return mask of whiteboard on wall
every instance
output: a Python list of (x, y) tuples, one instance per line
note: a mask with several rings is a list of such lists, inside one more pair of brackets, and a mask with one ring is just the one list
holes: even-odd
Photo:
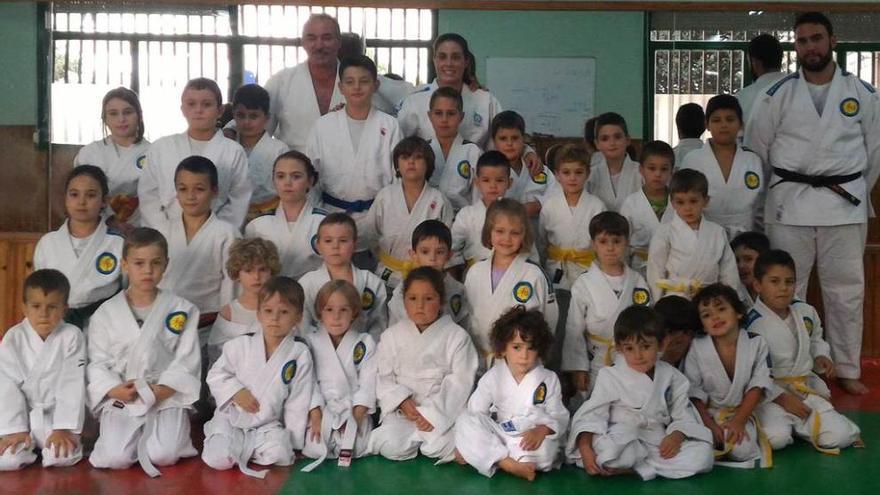
[(596, 59), (591, 57), (525, 58), (487, 58), (487, 86), (503, 108), (516, 111), (526, 119), (526, 132), (548, 134), (559, 137), (577, 137), (582, 135), (584, 122), (594, 116), (594, 105), (596, 74)]

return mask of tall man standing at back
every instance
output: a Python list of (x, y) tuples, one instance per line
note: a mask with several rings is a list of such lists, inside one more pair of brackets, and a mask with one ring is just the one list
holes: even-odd
[(747, 126), (755, 102), (766, 90), (786, 75), (782, 71), (783, 50), (779, 41), (771, 34), (764, 33), (757, 36), (750, 41), (748, 47), (748, 60), (753, 78), (753, 82), (735, 94), (743, 111), (742, 123)]
[(801, 14), (794, 23), (795, 44), (800, 70), (781, 79), (757, 99), (744, 141), (772, 170), (766, 202), (765, 221), (772, 245), (791, 253), (797, 265), (797, 296), (804, 299), (812, 265), (816, 261), (825, 311), (825, 327), (840, 384), (850, 394), (864, 394), (868, 390), (860, 381), (860, 353), (863, 327), (864, 277), (863, 255), (866, 239), (870, 192), (880, 172), (880, 100), (874, 88), (838, 67), (831, 57), (837, 41), (830, 21), (820, 12)]

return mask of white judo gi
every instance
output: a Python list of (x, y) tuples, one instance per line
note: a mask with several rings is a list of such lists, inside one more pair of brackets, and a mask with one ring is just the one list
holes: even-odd
[(453, 208), (457, 211), (472, 203), (473, 193), (473, 184), (476, 173), (477, 162), (482, 153), (479, 146), (469, 141), (465, 141), (459, 133), (454, 140), (448, 154), (444, 155), (441, 145), (436, 138), (430, 140), (430, 144), (435, 156), (435, 168), (429, 180), (430, 184), (443, 192), (452, 204)]
[(245, 237), (259, 237), (273, 242), (279, 251), (282, 267), (280, 274), (296, 279), (308, 272), (318, 268), (323, 263), (316, 247), (318, 228), (321, 222), (326, 217), (327, 213), (324, 209), (314, 206), (311, 202), (307, 202), (294, 222), (288, 222), (282, 203), (278, 205), (276, 209), (254, 219), (248, 223), (245, 229)]
[(562, 359), (562, 371), (584, 371), (590, 374), (589, 389), (594, 387), (599, 372), (602, 368), (612, 365), (617, 354), (614, 341), (614, 325), (620, 312), (632, 305), (650, 306), (652, 302), (648, 286), (643, 277), (631, 268), (625, 266), (623, 286), (621, 291), (618, 295), (597, 263), (590, 270), (578, 277), (572, 287), (572, 298), (566, 322)]
[[(454, 422), (462, 411), (473, 388), (478, 359), (470, 336), (447, 315), (443, 315), (421, 333), (411, 320), (402, 320), (383, 333), (376, 355), (378, 375), (376, 393), (381, 415), (380, 426), (373, 430), (369, 443), (370, 452), (394, 460), (412, 459), (419, 453), (446, 463), (454, 458)], [(419, 413), (434, 427), (431, 432), (417, 430), (416, 424), (405, 417), (398, 407), (407, 398), (414, 399)]]
[(563, 190), (560, 188), (553, 191), (548, 191), (543, 200), (538, 225), (538, 235), (539, 243), (546, 247), (547, 255), (545, 269), (556, 289), (569, 290), (574, 281), (591, 266), (595, 255), (592, 249), (592, 242), (589, 232), (589, 224), (594, 216), (607, 209), (600, 199), (583, 190), (576, 206), (572, 207), (568, 204)]
[(507, 269), (493, 291), (492, 284), (492, 257), (474, 264), (467, 273), (465, 281), (465, 292), (472, 311), (470, 332), (473, 338), (483, 363), (488, 363), (492, 356), (489, 337), (493, 323), (505, 312), (514, 307), (521, 306), (527, 309), (536, 309), (542, 312), (551, 332), (555, 332), (558, 316), (558, 310), (552, 285), (540, 266), (528, 259), (528, 254), (519, 254)]
[[(469, 330), (469, 319), (471, 311), (470, 306), (468, 303), (464, 284), (454, 279), (449, 274), (445, 274), (444, 279), (445, 299), (445, 303), (443, 307), (443, 313), (450, 316), (454, 322), (466, 330)], [(389, 326), (393, 325), (402, 320), (408, 319), (404, 304), (403, 284), (399, 284), (393, 291), (388, 304)]]
[(139, 226), (140, 218), (138, 207), (138, 183), (144, 168), (147, 151), (150, 145), (149, 141), (144, 139), (127, 147), (116, 145), (111, 136), (88, 144), (80, 149), (74, 159), (74, 166), (85, 165), (94, 165), (103, 170), (108, 179), (109, 191), (106, 201), (117, 220)]
[(706, 218), (723, 226), (730, 240), (742, 232), (758, 230), (763, 226), (763, 206), (766, 187), (761, 159), (753, 152), (738, 145), (727, 181), (723, 176), (709, 140), (703, 147), (688, 154), (678, 169), (692, 169), (700, 172), (708, 179), (710, 200), (703, 213)]
[(672, 220), (675, 213), (671, 203), (671, 199), (667, 201), (667, 205), (661, 218), (658, 218), (643, 190), (639, 190), (626, 198), (620, 208), (620, 214), (628, 219), (630, 227), (630, 237), (629, 241), (630, 249), (629, 265), (639, 272), (642, 276), (646, 276), (648, 253), (649, 246), (654, 233), (661, 223), (667, 223)]
[[(567, 437), (569, 414), (562, 402), (562, 393), (558, 378), (554, 372), (539, 364), (517, 383), (504, 359), (499, 359), (479, 381), (467, 404), (467, 410), (458, 417), (455, 426), (455, 445), (462, 457), (481, 474), (488, 477), (494, 476), (498, 462), (508, 457), (520, 462), (532, 462), (540, 472), (558, 468), (563, 461), (562, 448)], [(554, 432), (546, 437), (536, 450), (526, 451), (520, 445), (523, 434), (542, 424)]]
[[(684, 362), (684, 373), (691, 382), (690, 397), (701, 400), (707, 406), (709, 413), (719, 426), (733, 416), (745, 397), (746, 393), (755, 388), (760, 388), (763, 393), (763, 402), (769, 402), (776, 398), (780, 392), (771, 379), (768, 363), (768, 348), (765, 340), (757, 334), (738, 330), (735, 368), (732, 379), (727, 373), (711, 337), (705, 335), (694, 339)], [(716, 451), (716, 458), (743, 462), (742, 467), (754, 467), (754, 461), (759, 460), (762, 467), (772, 467), (772, 455), (771, 446), (763, 430), (759, 429), (757, 419), (752, 415), (745, 427), (746, 437), (738, 444), (727, 442), (721, 451)]]
[(674, 170), (678, 170), (683, 160), (691, 151), (701, 148), (704, 144), (701, 138), (685, 138), (679, 140), (678, 144), (673, 149), (675, 160)]
[(439, 220), (448, 227), (452, 225), (453, 208), (442, 192), (426, 183), (411, 210), (408, 208), (402, 183), (396, 182), (383, 188), (377, 195), (363, 222), (363, 236), (370, 245), (378, 245), (379, 261), (375, 273), (392, 289), (402, 282), (408, 272), (417, 266), (410, 260), (409, 253), (412, 247), (412, 232), (425, 220)]
[(647, 279), (655, 302), (665, 295), (675, 294), (690, 298), (702, 287), (717, 282), (721, 282), (735, 289), (741, 287), (734, 254), (729, 245), (724, 229), (719, 225), (702, 217), (698, 231), (694, 230), (676, 214), (670, 222), (658, 226), (650, 243), (647, 265)]
[[(653, 379), (646, 374), (631, 369), (619, 355), (614, 366), (605, 367), (599, 373), (597, 381), (589, 400), (583, 404), (573, 416), (566, 452), (570, 463), (583, 467), (583, 461), (577, 446), (579, 433), (589, 432), (595, 434), (592, 441), (598, 464), (606, 468), (633, 469), (644, 481), (659, 476), (667, 478), (683, 478), (711, 470), (713, 465), (712, 434), (702, 423), (688, 396), (690, 384), (686, 377), (671, 365), (662, 361), (656, 361)], [(665, 437), (675, 431), (681, 432), (686, 438), (676, 456), (666, 460), (660, 455), (659, 446)]]
[[(376, 344), (369, 334), (350, 329), (335, 349), (327, 331), (322, 325), (315, 329), (305, 332), (303, 336), (313, 355), (317, 385), (309, 408), (320, 407), (322, 413), (321, 442), (312, 441), (311, 430), (307, 428), (306, 443), (302, 454), (319, 460), (306, 468), (315, 467), (325, 458), (338, 458), (344, 450), (352, 459), (369, 455), (368, 443), (372, 427), (372, 415), (376, 410), (376, 387), (377, 373), (375, 357)], [(354, 406), (363, 406), (368, 410), (361, 423), (357, 424), (352, 414)]]
[(248, 179), (252, 188), (249, 207), (249, 216), (254, 217), (274, 208), (278, 201), (277, 193), (273, 182), (273, 168), (275, 160), (282, 154), (289, 151), (289, 147), (282, 141), (272, 138), (269, 132), (265, 132), (253, 148), (245, 149), (248, 163)]
[(838, 449), (852, 445), (860, 439), (860, 429), (850, 420), (836, 411), (830, 401), (830, 391), (824, 381), (813, 372), (815, 358), (821, 356), (830, 357), (829, 345), (823, 340), (823, 328), (816, 309), (804, 302), (796, 301), (790, 306), (790, 317), (796, 327), (796, 331), (784, 320), (771, 310), (758, 298), (747, 318), (747, 330), (762, 336), (768, 344), (770, 359), (770, 372), (778, 386), (802, 399), (813, 412), (804, 420), (788, 412), (776, 403), (766, 402), (757, 407), (756, 414), (774, 449), (779, 449), (793, 442), (793, 433), (810, 442), (821, 451), (833, 453)]
[[(303, 450), (309, 410), (315, 383), (312, 360), (308, 347), (293, 336), (293, 331), (284, 338), (272, 354), (267, 357), (263, 332), (258, 326), (256, 333), (236, 338), (224, 344), (222, 356), (211, 368), (206, 379), (217, 406), (213, 419), (204, 425), (205, 441), (201, 459), (213, 469), (224, 470), (237, 465), (244, 474), (262, 478), (266, 471), (254, 471), (247, 467), (248, 460), (263, 466), (277, 465), (288, 466), (295, 462), (294, 449)], [(260, 404), (258, 413), (250, 413), (242, 409), (232, 401), (235, 394), (246, 388)]]
[[(387, 326), (387, 290), (383, 281), (377, 276), (371, 272), (357, 268), (352, 263), (353, 284), (361, 295), (361, 313), (358, 317), (357, 327), (365, 332), (369, 332), (374, 339), (378, 339)], [(304, 290), (305, 298), (303, 321), (316, 328), (319, 319), (315, 313), (315, 302), (317, 294), (323, 285), (331, 280), (328, 269), (323, 264), (318, 268), (304, 275), (298, 280)]]
[(754, 105), (756, 100), (760, 100), (762, 95), (774, 84), (788, 74), (778, 71), (765, 73), (760, 76), (750, 84), (737, 91), (734, 96), (738, 99), (742, 110), (743, 134), (748, 126), (751, 117), (754, 113)]
[(257, 314), (257, 310), (249, 310), (245, 308), (239, 303), (237, 299), (233, 299), (229, 304), (230, 312), (230, 318), (228, 321), (219, 311), (216, 319), (210, 328), (207, 344), (208, 369), (218, 359), (222, 352), (222, 346), (227, 342), (235, 338), (250, 333), (254, 333), (257, 329), (253, 326), (258, 325)]
[[(82, 430), (85, 412), (85, 382), (86, 344), (81, 329), (63, 322), (43, 340), (33, 328), (28, 320), (24, 320), (8, 330), (0, 344), (0, 394), (3, 398), (3, 405), (0, 409), (0, 436), (25, 432), (30, 434), (33, 446), (30, 450), (18, 445), (15, 455), (10, 447), (0, 457), (0, 471), (17, 470), (36, 461), (35, 449), (41, 449), (43, 467), (74, 465), (82, 459), (82, 447), (78, 437)], [(46, 448), (46, 441), (54, 430), (67, 430), (76, 436), (77, 446), (66, 456), (56, 456), (53, 449)]]
[[(465, 139), (485, 149), (491, 138), (489, 135), (490, 125), (494, 117), (502, 111), (500, 103), (491, 93), (483, 89), (471, 90), (468, 85), (464, 84), (461, 89), (463, 104), (464, 116), (459, 128), (459, 134)], [(417, 89), (403, 100), (397, 114), (401, 130), (404, 136), (416, 135), (425, 139), (434, 138), (434, 131), (428, 115), (430, 108), (430, 97), (438, 87), (436, 80)]]
[(587, 183), (587, 190), (602, 200), (608, 210), (618, 212), (624, 201), (630, 194), (640, 191), (643, 185), (643, 180), (639, 170), (639, 163), (631, 159), (627, 154), (625, 158), (616, 187), (614, 186), (605, 156), (600, 152), (592, 154), (590, 176)]
[[(524, 205), (531, 202), (537, 202), (542, 203), (545, 195), (549, 194), (554, 191), (561, 190), (561, 187), (548, 167), (544, 166), (542, 171), (536, 175), (531, 175), (528, 166), (523, 158), (523, 164), (519, 174), (511, 168), (510, 174), (511, 184), (504, 197), (517, 200)], [(473, 197), (474, 202), (481, 201), (481, 196), (475, 187)]]
[(463, 207), (456, 215), (451, 228), (453, 258), (449, 262), (450, 267), (461, 264), (469, 265), (488, 258), (491, 254), (491, 250), (482, 245), (482, 230), (485, 222), (487, 209), (482, 200), (477, 200), (473, 204)]
[[(90, 408), (100, 421), (100, 433), (89, 460), (94, 467), (120, 469), (127, 468), (136, 462), (152, 477), (160, 475), (154, 465), (164, 466), (175, 464), (180, 458), (197, 456), (190, 437), (189, 411), (199, 396), (201, 361), (197, 329), (200, 313), (196, 306), (168, 291), (160, 290), (145, 321), (139, 326), (128, 303), (125, 291), (121, 292), (102, 305), (93, 316), (88, 332), (87, 398)], [(106, 395), (113, 387), (134, 380), (139, 396), (129, 404), (110, 398)], [(165, 385), (177, 391), (170, 397), (157, 404), (149, 384)]]
[[(880, 99), (873, 87), (838, 67), (828, 87), (824, 108), (818, 113), (802, 71), (783, 77), (756, 100), (754, 113), (749, 122), (744, 142), (761, 158), (768, 168), (781, 169), (767, 174), (768, 190), (765, 211), (767, 234), (773, 246), (788, 251), (795, 260), (798, 282), (797, 297), (805, 298), (812, 265), (816, 262), (829, 332), (828, 337), (839, 378), (858, 378), (860, 374), (860, 355), (863, 326), (864, 280), (863, 260), (870, 193), (880, 173)], [(836, 188), (860, 203), (855, 204), (827, 187), (813, 187), (808, 184), (783, 180), (779, 174), (786, 171), (811, 176), (842, 176)]]

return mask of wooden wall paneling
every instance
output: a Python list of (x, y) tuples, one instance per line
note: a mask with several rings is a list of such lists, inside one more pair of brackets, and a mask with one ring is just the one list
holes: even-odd
[(51, 157), (52, 179), (49, 190), (50, 198), (50, 230), (57, 229), (64, 221), (66, 214), (64, 208), (64, 187), (67, 176), (73, 167), (74, 159), (76, 155), (82, 146), (78, 145), (65, 145), (53, 144)]
[(46, 152), (37, 150), (33, 141), (34, 126), (0, 126), (0, 166), (2, 177), (0, 181), (0, 205), (0, 232), (36, 232), (45, 231), (48, 227), (48, 213), (47, 200), (48, 188), (46, 184)]
[(38, 233), (2, 233), (0, 237), (0, 326), (0, 337), (10, 327), (22, 319), (23, 315), (21, 308), (24, 279), (33, 271), (33, 255), (36, 244), (42, 234)]

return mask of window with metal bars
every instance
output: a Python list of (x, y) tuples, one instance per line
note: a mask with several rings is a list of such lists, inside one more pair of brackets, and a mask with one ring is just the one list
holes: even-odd
[(302, 62), (307, 58), (300, 39), (303, 25), (311, 14), (323, 12), (336, 17), (342, 31), (357, 33), (365, 40), (367, 53), (377, 64), (380, 74), (394, 73), (415, 84), (423, 84), (431, 78), (430, 49), (436, 28), (434, 10), (424, 9), (337, 7), (317, 7), (305, 5), (239, 5), (224, 7), (117, 5), (108, 2), (102, 6), (91, 4), (56, 4), (49, 16), (50, 54), (54, 62), (50, 76), (51, 143), (84, 144), (103, 137), (103, 128), (100, 118), (100, 104), (104, 94), (112, 88), (125, 85), (138, 93), (144, 110), (145, 136), (150, 140), (186, 129), (180, 109), (180, 93), (188, 79), (205, 76), (217, 81), (227, 102), (235, 88), (244, 83), (264, 83), (274, 73)]

